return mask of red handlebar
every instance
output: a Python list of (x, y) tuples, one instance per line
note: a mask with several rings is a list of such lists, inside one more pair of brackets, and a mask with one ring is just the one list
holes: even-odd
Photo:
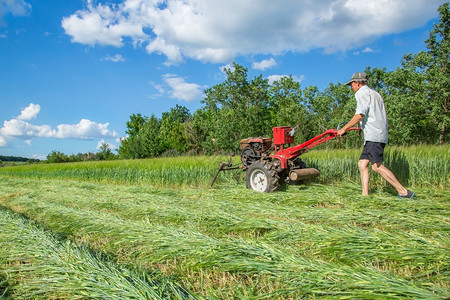
[[(281, 162), (282, 168), (286, 168), (286, 160), (294, 158), (306, 152), (310, 149), (329, 140), (337, 137), (338, 130), (334, 129), (329, 129), (317, 136), (299, 145), (294, 146), (286, 148), (284, 148), (284, 145), (275, 145), (275, 154), (270, 156), (279, 159)], [(361, 128), (357, 127), (353, 127), (346, 130), (349, 131), (356, 130), (360, 132)]]

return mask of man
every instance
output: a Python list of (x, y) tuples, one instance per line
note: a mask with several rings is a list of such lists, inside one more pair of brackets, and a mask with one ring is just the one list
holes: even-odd
[(408, 190), (403, 187), (392, 172), (383, 165), (383, 156), (384, 148), (388, 141), (388, 126), (383, 98), (379, 93), (367, 86), (367, 74), (360, 72), (356, 72), (346, 84), (354, 91), (357, 104), (356, 112), (352, 119), (341, 129), (337, 131), (338, 136), (342, 136), (350, 128), (361, 121), (364, 135), (364, 147), (358, 163), (361, 176), (362, 190), (362, 195), (367, 196), (369, 193), (369, 161), (372, 167), (372, 170), (379, 174), (397, 190), (399, 198), (407, 198), (412, 199), (415, 193)]

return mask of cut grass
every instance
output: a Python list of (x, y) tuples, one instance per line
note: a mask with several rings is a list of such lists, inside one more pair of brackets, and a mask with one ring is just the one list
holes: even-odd
[(84, 299), (88, 298), (105, 299), (194, 299), (194, 297), (176, 283), (163, 276), (135, 270), (118, 265), (110, 258), (99, 252), (95, 252), (85, 245), (76, 245), (69, 241), (62, 241), (56, 236), (34, 225), (24, 218), (0, 208), (0, 223), (2, 229), (0, 233), (0, 277), (5, 279), (0, 283), (3, 288), (2, 293), (4, 297), (16, 299)]
[(269, 194), (256, 193), (239, 186), (210, 189), (175, 189), (114, 185), (72, 181), (2, 178), (0, 185), (0, 205), (23, 214), (56, 233), (67, 237), (77, 243), (89, 244), (94, 250), (114, 257), (121, 265), (138, 266), (150, 271), (156, 268), (168, 276), (176, 275), (189, 290), (202, 296), (216, 298), (337, 298), (341, 297), (373, 299), (398, 298), (444, 298), (449, 292), (449, 224), (448, 215), (449, 197), (447, 192), (434, 188), (422, 188), (416, 190), (418, 196), (413, 200), (399, 200), (382, 189), (368, 198), (359, 196), (360, 188), (355, 184), (327, 186), (313, 184), (291, 187), (285, 191)]

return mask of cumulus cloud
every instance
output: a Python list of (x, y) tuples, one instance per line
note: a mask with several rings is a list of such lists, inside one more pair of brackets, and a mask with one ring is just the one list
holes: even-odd
[(158, 53), (166, 56), (169, 64), (182, 62), (186, 58), (207, 62), (226, 63), (238, 55), (266, 54), (277, 55), (289, 52), (303, 52), (315, 49), (321, 49), (327, 53), (331, 53), (362, 47), (382, 35), (396, 33), (421, 26), (437, 15), (436, 8), (446, 0), (325, 0), (321, 1), (299, 0), (287, 0), (282, 2), (270, 0), (249, 1), (235, 0), (166, 0), (162, 6), (160, 0), (126, 0), (120, 3), (111, 3), (103, 0), (104, 4), (96, 1), (88, 0), (86, 8), (62, 19), (62, 26), (73, 42), (91, 45), (108, 45), (118, 47), (123, 46), (126, 38), (131, 39), (134, 45), (143, 44), (148, 53)]
[(30, 137), (69, 139), (84, 139), (88, 140), (100, 138), (113, 138), (118, 137), (117, 132), (108, 129), (109, 123), (105, 123), (103, 124), (85, 119), (80, 120), (79, 124), (63, 124), (57, 125), (56, 129), (52, 129), (50, 125), (35, 125), (26, 121), (36, 118), (40, 110), (40, 105), (31, 103), (27, 107), (22, 110), (19, 116), (10, 120), (5, 120), (3, 123), (3, 127), (0, 128), (0, 147), (3, 147), (7, 145), (7, 140), (16, 137), (26, 139), (26, 144), (31, 145)]
[(29, 106), (22, 110), (20, 115), (17, 118), (17, 119), (22, 120), (30, 120), (36, 118), (37, 115), (40, 111), (40, 105), (32, 103), (30, 103)]
[(162, 77), (166, 83), (171, 89), (169, 93), (171, 97), (177, 99), (187, 101), (191, 101), (198, 100), (203, 96), (202, 86), (194, 83), (188, 83), (182, 78), (176, 75), (172, 74), (167, 74)]
[(265, 70), (272, 67), (276, 66), (277, 64), (274, 58), (271, 58), (267, 60), (263, 60), (260, 62), (256, 62), (252, 64), (253, 69), (260, 70)]
[(89, 119), (83, 119), (77, 124), (65, 124), (57, 125), (57, 130), (54, 131), (54, 137), (59, 138), (85, 139), (95, 139), (99, 137), (117, 137), (117, 132), (108, 130), (109, 123), (105, 123), (103, 124), (88, 120)]
[[(272, 85), (275, 81), (279, 81), (283, 78), (285, 77), (289, 77), (292, 75), (270, 75), (269, 77), (268, 75), (269, 84)], [(292, 76), (293, 80), (299, 82), (299, 83), (303, 81), (304, 79), (304, 75), (299, 76), (301, 77)]]
[(123, 55), (118, 54), (115, 54), (114, 56), (107, 55), (103, 60), (107, 61), (116, 62), (123, 62), (127, 60), (121, 56)]
[(369, 47), (365, 47), (362, 51), (356, 51), (352, 53), (355, 55), (360, 55), (362, 53), (371, 53), (376, 52), (376, 51)]
[(74, 14), (63, 19), (61, 24), (67, 34), (72, 37), (72, 41), (84, 44), (91, 45), (99, 44), (120, 47), (123, 45), (123, 37), (129, 37), (136, 41), (146, 36), (142, 29), (148, 26), (145, 21), (136, 16), (136, 12), (140, 10), (131, 4), (137, 1), (131, 0), (119, 5), (112, 4), (106, 5), (99, 4), (95, 6), (92, 0), (87, 0), (87, 9), (78, 11)]
[(14, 16), (24, 16), (28, 15), (31, 11), (32, 6), (23, 0), (0, 0), (0, 25), (2, 22), (2, 20), (4, 16), (8, 13), (12, 14)]

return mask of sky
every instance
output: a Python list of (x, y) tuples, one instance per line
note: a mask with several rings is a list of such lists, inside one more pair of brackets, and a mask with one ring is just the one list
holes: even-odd
[(235, 62), (247, 68), (249, 80), (260, 75), (272, 82), (284, 76), (292, 76), (302, 87), (317, 86), (321, 91), (331, 83), (345, 83), (355, 71), (363, 71), (367, 67), (396, 70), (405, 54), (426, 50), (425, 42), (434, 23), (438, 22), (438, 7), (447, 1), (437, 0), (175, 0), (0, 0), (0, 155), (45, 159), (53, 150), (69, 154), (97, 152), (102, 143), (107, 143), (111, 149), (118, 149), (121, 138), (126, 137), (126, 123), (132, 114), (154, 115), (158, 117), (177, 105), (185, 106), (192, 113), (201, 107), (205, 89), (221, 83), (225, 80), (224, 67), (230, 67)]

